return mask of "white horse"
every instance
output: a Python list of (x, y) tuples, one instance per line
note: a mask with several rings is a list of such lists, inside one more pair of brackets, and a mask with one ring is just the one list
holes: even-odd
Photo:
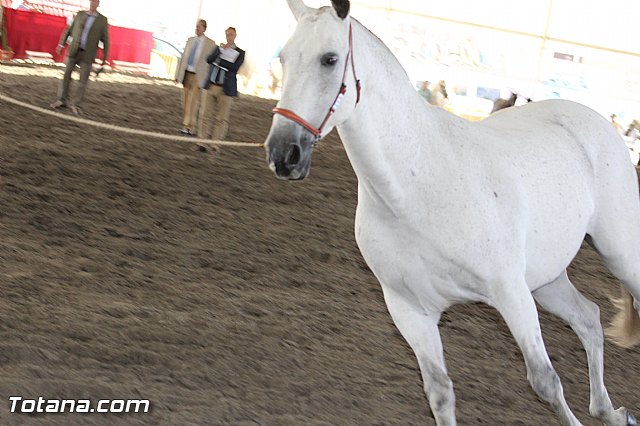
[(308, 175), (314, 144), (336, 126), (358, 179), (358, 203), (355, 226), (356, 239), (366, 261), (380, 282), (392, 319), (417, 356), (430, 406), (438, 425), (456, 425), (454, 388), (446, 370), (438, 324), (442, 312), (455, 303), (480, 301), (495, 307), (506, 321), (525, 358), (529, 381), (539, 396), (551, 405), (565, 425), (581, 424), (566, 403), (559, 378), (551, 364), (543, 342), (535, 302), (569, 323), (585, 346), (591, 387), (589, 413), (607, 425), (636, 425), (634, 417), (626, 408), (614, 409), (603, 381), (603, 334), (597, 305), (583, 297), (568, 279), (566, 270), (586, 236), (624, 286), (623, 310), (612, 333), (624, 345), (636, 344), (640, 335), (640, 318), (634, 308), (634, 300), (640, 300), (640, 203), (636, 173), (629, 159), (626, 146), (608, 122), (585, 106), (558, 100), (534, 103), (503, 111), (474, 124), (424, 102), (412, 87), (402, 67), (380, 40), (348, 15), (349, 1), (333, 0), (333, 8), (310, 9), (300, 0), (287, 0), (299, 25), (281, 53), (284, 70), (282, 97), (265, 144), (269, 165), (281, 179), (302, 179)]

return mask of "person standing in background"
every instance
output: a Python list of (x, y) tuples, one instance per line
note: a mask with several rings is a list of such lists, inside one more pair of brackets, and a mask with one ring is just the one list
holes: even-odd
[(422, 81), (419, 90), (418, 88), (418, 92), (427, 102), (431, 103), (431, 92), (429, 88), (429, 82), (427, 81)]
[(445, 102), (448, 98), (448, 94), (446, 88), (446, 84), (444, 80), (440, 80), (439, 82), (435, 84), (433, 88), (431, 88), (431, 92), (430, 103), (441, 108), (444, 108)]
[(610, 121), (613, 126), (619, 134), (624, 135), (625, 132), (624, 129), (621, 124), (619, 124), (617, 120), (617, 116), (615, 113), (610, 115)]
[(176, 71), (175, 81), (183, 85), (182, 103), (183, 109), (183, 116), (182, 127), (179, 132), (186, 135), (193, 135), (196, 127), (196, 121), (200, 97), (200, 88), (204, 85), (205, 81), (209, 76), (209, 67), (206, 61), (207, 56), (215, 47), (215, 42), (204, 35), (207, 28), (207, 23), (203, 18), (196, 23), (195, 36), (188, 39), (178, 67)]
[[(98, 12), (99, 0), (90, 0), (90, 10), (79, 12), (62, 35), (56, 50), (57, 55), (61, 52), (70, 36), (71, 42), (67, 53), (65, 74), (58, 90), (58, 99), (50, 106), (55, 109), (69, 107), (73, 113), (77, 115), (81, 112), (79, 105), (83, 99), (93, 63), (97, 55), (99, 42), (103, 42), (103, 56), (102, 65), (104, 65), (108, 56), (109, 41), (108, 32), (108, 21), (106, 17)], [(69, 98), (72, 73), (77, 64), (80, 68), (79, 86), (73, 102), (69, 104)]]
[(209, 76), (202, 88), (202, 107), (200, 111), (200, 118), (198, 128), (198, 137), (206, 139), (210, 137), (212, 126), (213, 128), (213, 140), (222, 140), (226, 137), (233, 100), (238, 95), (237, 88), (237, 72), (244, 61), (245, 52), (235, 45), (236, 29), (230, 26), (225, 32), (227, 42), (215, 47), (205, 62), (210, 63)]

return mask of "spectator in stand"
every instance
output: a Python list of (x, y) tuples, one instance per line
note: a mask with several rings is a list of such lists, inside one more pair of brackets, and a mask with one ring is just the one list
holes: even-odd
[(434, 85), (431, 91), (430, 103), (441, 108), (444, 108), (445, 102), (448, 98), (448, 94), (446, 88), (446, 84), (444, 80), (440, 80), (439, 82)]
[[(58, 99), (50, 106), (55, 109), (69, 107), (74, 114), (78, 115), (81, 111), (79, 106), (84, 96), (93, 63), (97, 55), (99, 42), (103, 42), (103, 55), (102, 66), (106, 63), (109, 45), (108, 30), (108, 21), (106, 17), (98, 12), (99, 0), (90, 0), (90, 7), (88, 11), (79, 11), (71, 23), (65, 30), (56, 49), (57, 55), (61, 52), (70, 37), (72, 38), (67, 54), (65, 74), (58, 90)], [(71, 79), (71, 74), (76, 66), (80, 67), (79, 85), (73, 102), (69, 103)]]
[(427, 81), (422, 81), (419, 89), (418, 92), (427, 102), (431, 103), (431, 92), (429, 88), (429, 82)]
[(234, 98), (237, 97), (237, 72), (245, 59), (245, 52), (235, 45), (236, 29), (230, 26), (225, 32), (227, 42), (215, 47), (205, 62), (211, 64), (209, 74), (203, 87), (198, 129), (198, 137), (206, 139), (210, 137), (212, 126), (213, 128), (213, 140), (223, 140), (226, 136), (228, 130), (230, 114)]
[(200, 88), (205, 84), (206, 80), (209, 76), (209, 66), (206, 61), (207, 56), (215, 47), (215, 42), (204, 35), (207, 28), (207, 23), (204, 19), (200, 19), (196, 25), (195, 32), (195, 36), (188, 39), (187, 43), (176, 72), (175, 82), (183, 84), (183, 93), (182, 97), (183, 115), (182, 128), (179, 132), (186, 135), (193, 135), (195, 129), (200, 97)]
[(622, 135), (625, 134), (625, 131), (621, 124), (620, 125), (617, 121), (617, 115), (615, 114), (611, 114), (610, 116), (610, 120), (612, 124), (618, 133)]

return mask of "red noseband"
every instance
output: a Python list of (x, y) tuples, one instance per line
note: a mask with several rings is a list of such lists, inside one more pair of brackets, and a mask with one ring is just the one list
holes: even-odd
[(321, 129), (316, 128), (312, 126), (312, 125), (292, 111), (285, 109), (276, 107), (271, 110), (275, 114), (279, 114), (301, 125), (315, 136), (318, 137), (321, 135)]

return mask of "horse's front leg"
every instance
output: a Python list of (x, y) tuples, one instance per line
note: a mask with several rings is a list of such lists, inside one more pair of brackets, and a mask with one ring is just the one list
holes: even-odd
[(441, 312), (430, 313), (421, 308), (415, 298), (409, 302), (406, 296), (402, 291), (407, 287), (398, 290), (386, 288), (383, 284), (383, 288), (386, 304), (395, 324), (416, 355), (423, 379), (424, 387), (434, 418), (439, 426), (456, 426), (455, 409), (455, 397), (452, 382), (447, 374), (438, 324)]

